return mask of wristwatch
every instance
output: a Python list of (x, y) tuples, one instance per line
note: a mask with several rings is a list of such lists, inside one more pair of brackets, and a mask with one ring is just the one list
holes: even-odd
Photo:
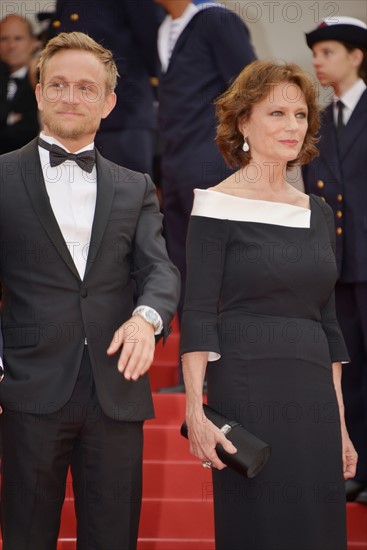
[(139, 306), (133, 311), (132, 316), (137, 315), (143, 318), (143, 319), (154, 327), (156, 333), (160, 332), (163, 326), (162, 320), (160, 316), (155, 309), (148, 306)]

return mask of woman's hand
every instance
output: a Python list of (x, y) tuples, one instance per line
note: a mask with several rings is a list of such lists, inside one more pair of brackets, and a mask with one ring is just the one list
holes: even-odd
[(345, 422), (344, 413), (344, 406), (341, 386), (342, 370), (342, 364), (339, 362), (334, 362), (332, 365), (333, 380), (338, 404), (341, 425), (342, 447), (343, 474), (345, 480), (355, 477), (356, 472), (356, 468), (358, 460), (358, 455), (349, 437)]
[(214, 468), (221, 469), (225, 468), (226, 466), (219, 458), (215, 450), (216, 444), (221, 444), (227, 452), (233, 454), (237, 452), (236, 448), (225, 436), (205, 415), (202, 409), (195, 413), (191, 413), (187, 418), (188, 434), (190, 445), (190, 451), (203, 462), (209, 461)]
[(351, 440), (350, 439), (346, 427), (342, 427), (342, 449), (343, 471), (344, 479), (346, 480), (354, 477), (356, 473), (356, 468), (358, 460), (358, 455)]
[(220, 460), (215, 450), (216, 444), (221, 444), (227, 452), (233, 454), (237, 452), (236, 448), (225, 436), (204, 414), (202, 402), (202, 391), (206, 367), (208, 360), (208, 352), (191, 352), (182, 355), (182, 360), (184, 379), (186, 391), (186, 420), (191, 453), (198, 457), (203, 463), (208, 462), (208, 467), (212, 466), (219, 469), (223, 469), (226, 465)]

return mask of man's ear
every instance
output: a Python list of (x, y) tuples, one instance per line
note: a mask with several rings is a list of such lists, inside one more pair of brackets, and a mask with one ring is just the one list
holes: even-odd
[(39, 111), (42, 111), (43, 109), (43, 97), (41, 85), (42, 84), (38, 83), (37, 84), (35, 88), (35, 94), (38, 107)]
[(112, 92), (108, 93), (105, 99), (104, 109), (103, 110), (102, 119), (105, 119), (111, 112), (114, 108), (117, 102), (117, 97), (115, 92)]

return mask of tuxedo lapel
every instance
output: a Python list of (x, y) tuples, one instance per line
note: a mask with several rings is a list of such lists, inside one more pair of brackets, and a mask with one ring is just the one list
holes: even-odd
[(321, 138), (319, 144), (320, 155), (325, 163), (327, 164), (331, 172), (340, 183), (342, 182), (342, 176), (338, 151), (338, 145), (333, 116), (332, 105), (329, 105), (322, 114), (322, 129)]
[[(21, 150), (21, 163), (22, 177), (34, 209), (53, 243), (65, 262), (74, 274), (80, 279), (80, 277), (52, 209), (45, 185), (37, 147), (37, 139), (30, 143)], [(117, 174), (113, 173), (109, 163), (96, 151), (97, 181), (97, 197), (90, 244), (85, 274), (85, 278), (88, 272), (97, 256), (105, 228), (108, 221), (114, 195), (114, 180)]]
[(97, 185), (97, 196), (96, 205), (92, 229), (90, 245), (85, 274), (85, 279), (95, 259), (98, 255), (98, 252), (109, 217), (115, 192), (115, 187), (114, 183), (117, 173), (113, 171), (110, 164), (96, 151)]
[(366, 89), (354, 110), (348, 122), (342, 131), (340, 140), (340, 154), (341, 160), (343, 160), (351, 147), (355, 144), (361, 134), (366, 131), (367, 123), (367, 91)]
[(21, 149), (21, 167), (22, 177), (27, 191), (34, 209), (39, 219), (60, 255), (73, 273), (79, 280), (80, 277), (53, 212), (47, 192), (43, 176), (37, 145), (37, 138)]

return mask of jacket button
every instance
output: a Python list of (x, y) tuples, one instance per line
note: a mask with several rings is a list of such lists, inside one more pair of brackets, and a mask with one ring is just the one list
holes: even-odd
[(70, 16), (70, 20), (74, 22), (78, 21), (79, 19), (79, 14), (75, 13), (72, 13)]
[(325, 185), (323, 181), (322, 180), (318, 180), (316, 186), (317, 184), (317, 186), (319, 189), (323, 189)]
[(337, 200), (338, 202), (342, 202), (343, 198), (344, 197), (340, 194), (337, 195)]
[(82, 298), (86, 298), (88, 296), (88, 292), (86, 288), (82, 288), (80, 292), (80, 294)]
[(337, 227), (336, 230), (336, 234), (339, 236), (341, 236), (343, 231), (341, 227)]
[(323, 196), (319, 197), (325, 202), (326, 202), (326, 198)]
[(339, 209), (336, 213), (337, 218), (341, 219), (343, 215), (342, 211), (340, 210)]
[(52, 23), (52, 27), (57, 28), (59, 28), (61, 25), (61, 21), (57, 20), (54, 20)]

